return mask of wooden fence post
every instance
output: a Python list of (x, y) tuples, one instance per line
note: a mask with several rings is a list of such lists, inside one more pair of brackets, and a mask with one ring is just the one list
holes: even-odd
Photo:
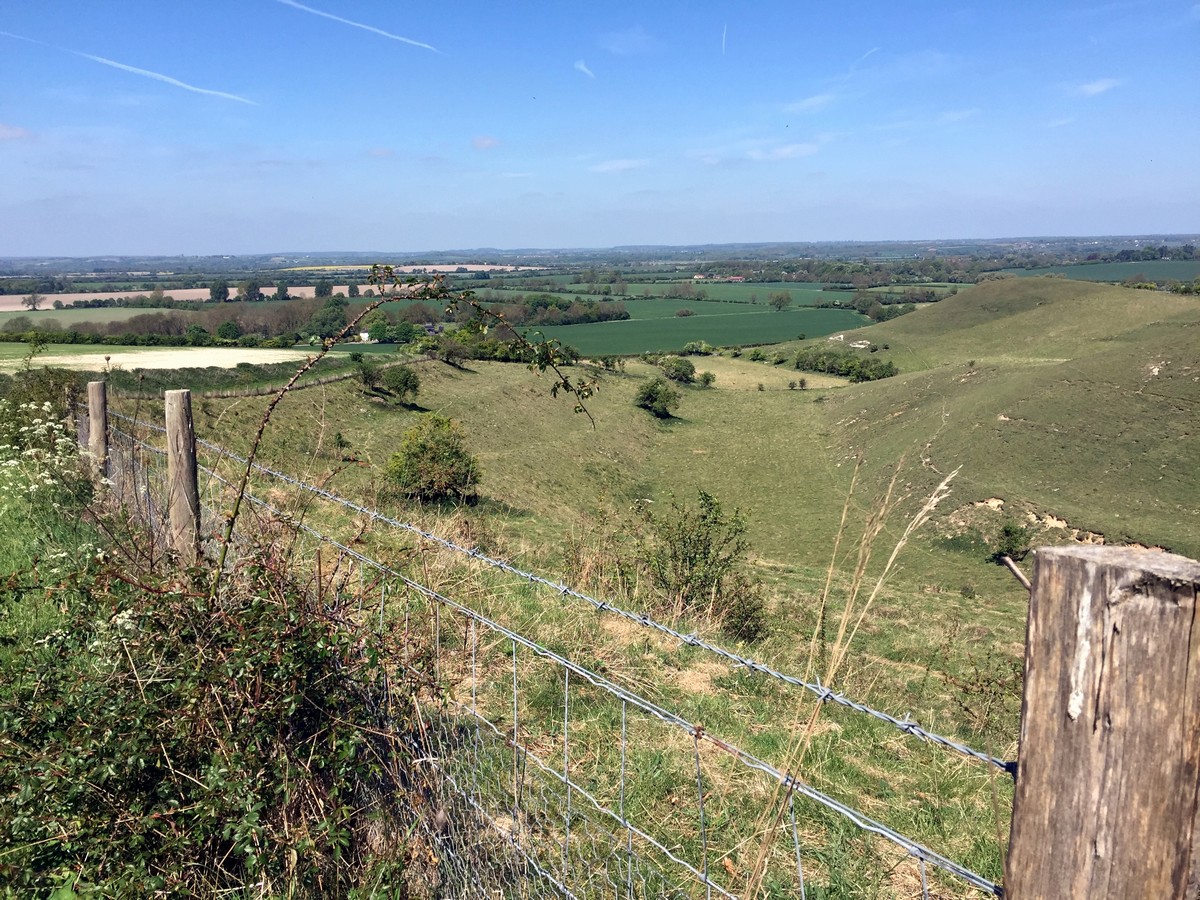
[(169, 539), (171, 547), (190, 565), (197, 560), (199, 545), (200, 517), (196, 448), (189, 390), (165, 391), (165, 423), (167, 432)]
[(88, 450), (92, 454), (95, 471), (102, 477), (108, 474), (109, 442), (107, 415), (107, 404), (106, 381), (94, 381), (87, 384), (89, 425), (88, 442)]
[(1195, 898), (1200, 895), (1200, 616), (1200, 562), (1171, 554), (1125, 548), (1070, 546), (1036, 551), (1027, 635), (1019, 765), (1004, 889), (1009, 900), (1044, 898), (1111, 900), (1118, 898)]

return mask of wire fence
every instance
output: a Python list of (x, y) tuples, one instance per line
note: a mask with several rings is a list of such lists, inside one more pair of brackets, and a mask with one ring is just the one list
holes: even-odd
[[(421, 788), (407, 812), (409, 830), (422, 834), (429, 858), (415, 864), (432, 897), (741, 897), (753, 883), (763, 897), (823, 896), (837, 857), (828, 846), (833, 834), (876, 859), (880, 872), (908, 871), (912, 896), (931, 897), (931, 885), (952, 881), (988, 895), (1002, 896), (1000, 885), (707, 728), (649, 691), (621, 683), (594, 660), (531, 629), (504, 624), (479, 598), (480, 584), (430, 568), (419, 554), (397, 564), (361, 549), (362, 529), (370, 524), (398, 530), (475, 565), (507, 576), (707, 653), (778, 684), (796, 688), (939, 748), (1011, 773), (1013, 765), (809, 681), (797, 678), (637, 612), (628, 611), (263, 465), (254, 471), (309, 498), (355, 514), (357, 538), (335, 538), (316, 513), (289, 505), (292, 495), (275, 496), (264, 481), (243, 497), (251, 511), (237, 540), (250, 542), (281, 528), (337, 572), (339, 589), (356, 595), (364, 627), (403, 631), (405, 656), (397, 665), (435, 674), (439, 692), (410, 700), (421, 727), (400, 735), (408, 752), (408, 769)], [(151, 552), (165, 551), (166, 462), (155, 437), (165, 429), (109, 412), (125, 427), (113, 429), (110, 474), (115, 490), (149, 527)], [(220, 471), (223, 461), (245, 465), (247, 460), (206, 441), (198, 441), (205, 458), (201, 468), (201, 534), (214, 537), (223, 529), (237, 479)]]

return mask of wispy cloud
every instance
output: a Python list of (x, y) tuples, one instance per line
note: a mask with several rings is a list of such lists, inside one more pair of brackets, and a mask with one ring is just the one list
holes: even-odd
[(813, 142), (802, 142), (763, 148), (753, 148), (746, 153), (750, 159), (758, 161), (777, 161), (812, 156), (820, 150), (820, 144)]
[(189, 84), (164, 74), (118, 62), (107, 58), (50, 44), (46, 42), (0, 30), (1, 35), (68, 53), (101, 64), (158, 81), (192, 92), (252, 105), (258, 105), (253, 101), (235, 94), (204, 88)]
[(967, 108), (969, 109), (950, 110), (943, 112), (938, 118), (938, 124), (951, 124), (963, 121), (974, 117), (980, 114), (981, 110), (978, 108)]
[(372, 148), (367, 151), (368, 155), (373, 158), (390, 158), (395, 156), (395, 151), (389, 148), (383, 147), (375, 147), (377, 148)]
[(1200, 22), (1200, 2), (1191, 7), (1189, 14), (1191, 21)]
[(863, 63), (867, 59), (874, 54), (880, 51), (880, 47), (876, 46), (867, 51), (851, 64), (848, 74), (853, 74), (857, 67)]
[(620, 31), (606, 33), (599, 36), (598, 41), (600, 47), (616, 55), (633, 55), (645, 53), (654, 50), (658, 43), (647, 34), (643, 27), (639, 25)]
[(281, 4), (318, 16), (369, 32), (386, 38), (435, 52), (441, 52), (429, 44), (389, 32), (373, 26), (348, 19), (307, 6), (293, 0), (276, 0)]
[(574, 63), (574, 69), (580, 72), (590, 78), (595, 79), (595, 74), (589, 69), (584, 60), (580, 59)]
[(1077, 93), (1088, 97), (1100, 95), (1116, 87), (1122, 83), (1119, 79), (1111, 78), (1104, 78), (1082, 84), (1075, 89)]
[(22, 127), (0, 123), (0, 142), (21, 140), (30, 138), (31, 134), (28, 130)]
[(1075, 121), (1074, 117), (1065, 117), (1061, 118), (1055, 119), (1047, 123), (1047, 128), (1058, 128), (1070, 124)]
[(486, 151), (495, 148), (501, 144), (501, 140), (489, 135), (481, 135), (472, 138), (471, 144), (474, 149), (481, 151)]
[(824, 93), (811, 96), (799, 101), (786, 105), (784, 109), (786, 113), (795, 114), (810, 113), (820, 111), (834, 101), (836, 95), (829, 93)]
[(603, 174), (620, 173), (644, 167), (650, 164), (648, 159), (612, 159), (597, 164), (590, 167), (589, 171)]

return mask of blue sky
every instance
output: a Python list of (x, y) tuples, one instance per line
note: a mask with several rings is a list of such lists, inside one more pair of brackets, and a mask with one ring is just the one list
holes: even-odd
[(1196, 232), (1200, 229), (1200, 6), (1197, 2), (1016, 2), (967, 6), (921, 2), (601, 3), (385, 2), (381, 0), (124, 0), (118, 3), (0, 0), (0, 255), (192, 254), (319, 250), (423, 250), (480, 247), (599, 247), (620, 244)]

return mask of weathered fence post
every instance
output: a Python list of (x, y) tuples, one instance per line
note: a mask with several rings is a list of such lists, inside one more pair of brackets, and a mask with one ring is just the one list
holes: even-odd
[(1042, 549), (1036, 552), (1027, 636), (1019, 763), (1005, 886), (1008, 900), (1039, 898), (1110, 900), (1117, 898), (1196, 898), (1200, 893), (1200, 611), (1200, 562), (1171, 554), (1125, 548), (1073, 546)]
[(189, 564), (195, 562), (198, 555), (200, 518), (196, 449), (189, 390), (165, 391), (165, 423), (167, 432), (169, 539), (171, 547)]
[(106, 381), (94, 381), (87, 384), (89, 422), (88, 449), (93, 458), (93, 464), (97, 473), (102, 477), (108, 474), (109, 442), (107, 415), (107, 402)]

